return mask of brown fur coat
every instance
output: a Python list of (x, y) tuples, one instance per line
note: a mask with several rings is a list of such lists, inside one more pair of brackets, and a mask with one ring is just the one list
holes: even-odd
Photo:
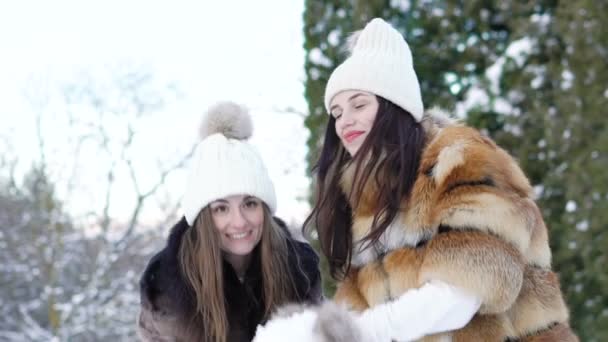
[[(548, 233), (540, 212), (532, 197), (532, 187), (515, 161), (491, 140), (474, 129), (455, 123), (437, 109), (426, 113), (422, 123), (428, 138), (420, 162), (419, 173), (413, 188), (410, 200), (402, 204), (402, 210), (374, 246), (361, 251), (357, 242), (369, 232), (376, 208), (376, 187), (371, 180), (366, 184), (358, 207), (353, 209), (353, 254), (351, 271), (338, 287), (335, 299), (359, 311), (397, 297), (409, 289), (416, 288), (431, 280), (439, 280), (457, 287), (477, 296), (482, 302), (479, 312), (462, 330), (426, 337), (422, 341), (503, 341), (510, 340), (533, 341), (578, 341), (568, 325), (568, 311), (562, 296), (557, 275), (551, 269), (551, 253), (548, 241)], [(348, 165), (343, 171), (341, 182), (343, 192), (349, 195), (353, 182), (354, 166)]]

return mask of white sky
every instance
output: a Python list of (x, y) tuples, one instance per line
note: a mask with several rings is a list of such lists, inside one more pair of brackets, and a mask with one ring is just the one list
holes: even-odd
[[(27, 170), (38, 153), (32, 106), (22, 96), (32, 80), (45, 80), (51, 95), (50, 102), (56, 102), (56, 88), (62, 80), (73, 80), (83, 71), (102, 77), (115, 65), (143, 65), (162, 81), (175, 83), (184, 95), (170, 103), (162, 113), (140, 122), (141, 138), (135, 159), (140, 165), (138, 174), (143, 186), (152, 181), (146, 168), (158, 159), (167, 160), (185, 150), (196, 140), (201, 115), (210, 104), (222, 100), (232, 100), (251, 107), (255, 130), (252, 142), (260, 151), (274, 180), (278, 195), (278, 215), (289, 221), (301, 222), (309, 209), (304, 200), (308, 181), (305, 174), (306, 133), (300, 116), (280, 112), (276, 109), (291, 107), (303, 112), (307, 108), (303, 93), (304, 72), (303, 68), (302, 1), (281, 0), (251, 1), (56, 1), (16, 1), (0, 3), (0, 152), (19, 156), (18, 171)], [(75, 177), (82, 185), (66, 205), (77, 213), (99, 207), (97, 198), (101, 196), (95, 162), (102, 163), (94, 151), (85, 151)], [(61, 114), (48, 109), (43, 116), (43, 134), (49, 147), (47, 160), (57, 181), (66, 181), (61, 161), (69, 158), (69, 135), (75, 132), (62, 130)], [(131, 210), (133, 191), (127, 185), (113, 195), (112, 216), (122, 217)], [(169, 195), (176, 201), (183, 191), (184, 175), (176, 174), (168, 184)], [(144, 214), (147, 219), (154, 217), (154, 208), (148, 207)], [(118, 184), (129, 184), (124, 177)], [(118, 170), (118, 176), (127, 176)]]

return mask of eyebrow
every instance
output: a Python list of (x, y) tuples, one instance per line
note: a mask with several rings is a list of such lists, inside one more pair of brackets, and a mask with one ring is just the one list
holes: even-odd
[[(360, 93), (355, 93), (355, 94), (349, 97), (347, 101), (350, 101), (358, 97), (362, 96), (366, 96), (366, 94), (359, 92)], [(330, 107), (330, 113), (337, 107), (340, 105), (336, 104)]]
[(362, 93), (357, 93), (355, 94), (350, 97), (349, 97), (348, 101), (350, 101), (360, 96), (366, 96), (366, 94)]

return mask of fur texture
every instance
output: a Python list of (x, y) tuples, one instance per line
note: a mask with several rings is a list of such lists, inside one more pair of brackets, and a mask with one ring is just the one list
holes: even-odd
[(351, 341), (353, 342), (364, 341), (361, 331), (356, 327), (354, 321), (344, 307), (341, 307), (332, 302), (327, 302), (321, 307), (315, 327), (315, 331), (319, 335), (324, 337), (327, 342)]
[(246, 140), (250, 138), (253, 132), (253, 126), (251, 116), (246, 108), (233, 102), (220, 102), (209, 108), (200, 126), (200, 136), (201, 140), (215, 133), (220, 133), (228, 138), (240, 140)]
[[(531, 341), (551, 340), (576, 341), (576, 337), (568, 326), (568, 311), (563, 299), (556, 274), (550, 270), (551, 254), (548, 242), (548, 233), (540, 212), (532, 198), (532, 189), (527, 179), (517, 164), (508, 153), (477, 131), (452, 120), (444, 112), (434, 109), (427, 112), (422, 122), (427, 138), (418, 175), (409, 202), (402, 203), (402, 210), (385, 233), (391, 236), (364, 250), (357, 249), (358, 241), (369, 233), (376, 207), (376, 186), (371, 180), (366, 184), (358, 207), (353, 206), (353, 269), (339, 285), (334, 299), (359, 311), (392, 299), (431, 280), (439, 280), (458, 287), (482, 299), (480, 311), (467, 326), (460, 330), (442, 335), (425, 337), (423, 341), (439, 341), (446, 338), (456, 341), (503, 341), (509, 338)], [(353, 183), (354, 165), (347, 165), (342, 174), (341, 186), (345, 194), (349, 194)]]
[(363, 337), (363, 333), (360, 326), (357, 325), (352, 313), (348, 312), (344, 306), (340, 306), (329, 300), (321, 305), (289, 304), (278, 309), (264, 326), (259, 326), (252, 342), (267, 342), (284, 341), (289, 334), (291, 340), (296, 341), (335, 342), (376, 342), (367, 340)]

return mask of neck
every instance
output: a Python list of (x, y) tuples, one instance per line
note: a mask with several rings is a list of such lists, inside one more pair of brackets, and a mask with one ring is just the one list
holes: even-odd
[(232, 266), (238, 278), (242, 280), (250, 264), (251, 260), (251, 253), (244, 255), (237, 255), (228, 253), (224, 253), (224, 257), (228, 263)]

